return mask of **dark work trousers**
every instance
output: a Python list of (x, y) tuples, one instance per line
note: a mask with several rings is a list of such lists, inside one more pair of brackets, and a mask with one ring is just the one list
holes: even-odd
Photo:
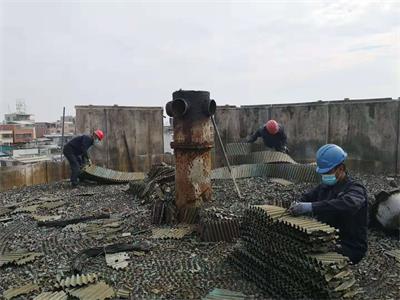
[(337, 247), (336, 246), (336, 251), (341, 254), (348, 257), (354, 265), (355, 264), (356, 264), (361, 261), (361, 260), (365, 255), (365, 253), (359, 253), (359, 251), (356, 251), (347, 246), (343, 244)]
[(70, 178), (72, 185), (77, 185), (78, 183), (78, 178), (80, 173), (80, 169), (82, 164), (82, 160), (81, 157), (74, 154), (72, 150), (71, 152), (68, 148), (64, 148), (64, 152), (63, 150), (64, 155), (67, 159), (70, 165), (71, 171), (71, 176)]

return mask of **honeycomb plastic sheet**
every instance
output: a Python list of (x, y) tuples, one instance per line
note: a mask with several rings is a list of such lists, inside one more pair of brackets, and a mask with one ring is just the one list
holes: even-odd
[(64, 279), (61, 279), (57, 285), (56, 283), (56, 287), (67, 288), (69, 288), (83, 286), (96, 282), (98, 278), (98, 276), (95, 272), (90, 274), (81, 274), (73, 275)]
[(63, 291), (58, 291), (60, 292), (44, 292), (32, 299), (34, 300), (67, 300), (68, 298), (67, 294)]
[(181, 223), (188, 224), (195, 224), (198, 222), (199, 218), (200, 207), (190, 206), (189, 207), (185, 207), (179, 210), (179, 218), (181, 221)]
[(397, 262), (400, 263), (400, 250), (394, 250), (390, 251), (387, 251), (384, 253), (396, 259)]
[[(315, 171), (315, 164), (300, 164), (291, 158), (288, 154), (280, 152), (267, 150), (268, 148), (261, 144), (239, 143), (228, 143), (226, 148), (232, 171), (232, 175), (236, 178), (258, 177), (263, 176), (281, 178), (296, 182), (320, 182), (320, 177)], [(222, 167), (213, 170), (211, 175), (212, 179), (230, 179), (231, 177), (228, 167)]]
[[(282, 178), (290, 181), (299, 182), (320, 182), (320, 177), (315, 171), (315, 166), (306, 164), (291, 164), (283, 163), (281, 164), (247, 164), (235, 166), (231, 166), (232, 172), (235, 178), (263, 177), (261, 176)], [(223, 167), (212, 170), (211, 179), (230, 179), (231, 177), (228, 167)]]
[(245, 211), (241, 228), (242, 241), (233, 253), (230, 259), (243, 275), (253, 281), (268, 294), (275, 298), (302, 299), (327, 299), (350, 298), (358, 293), (356, 281), (352, 272), (349, 267), (349, 261), (347, 257), (333, 251), (337, 237), (337, 232), (334, 228), (310, 218), (289, 216), (285, 208), (265, 205), (263, 206), (252, 206)]
[(3, 216), (8, 214), (12, 212), (12, 209), (10, 209), (6, 207), (0, 207), (0, 216)]
[(226, 151), (228, 155), (244, 155), (249, 154), (253, 152), (263, 151), (267, 148), (262, 144), (254, 143), (229, 143), (227, 144), (226, 145)]
[(240, 155), (231, 155), (228, 157), (231, 165), (249, 164), (266, 163), (284, 163), (297, 164), (297, 162), (292, 159), (288, 154), (280, 152), (274, 151), (261, 151), (257, 152), (253, 152), (248, 154)]
[(4, 253), (0, 255), (0, 266), (11, 264), (22, 265), (35, 260), (38, 257), (42, 256), (44, 254), (37, 252), (10, 252), (8, 253)]
[(100, 281), (100, 282), (79, 288), (68, 290), (68, 294), (79, 299), (84, 300), (94, 300), (92, 299), (100, 300), (109, 299), (113, 298), (114, 294), (115, 294), (113, 288), (107, 284), (103, 281)]
[(129, 298), (131, 294), (131, 290), (126, 288), (119, 288), (116, 293), (116, 296), (121, 299), (129, 299)]
[(61, 219), (61, 215), (43, 215), (31, 214), (32, 218), (36, 221), (41, 222), (53, 221)]
[(128, 191), (136, 197), (142, 199), (148, 197), (154, 190), (154, 186), (164, 184), (170, 182), (174, 182), (175, 178), (175, 168), (169, 165), (162, 164), (160, 165), (155, 165), (151, 168), (146, 177), (143, 181), (130, 182), (129, 189)]
[(240, 292), (232, 291), (224, 289), (215, 288), (215, 289), (210, 292), (206, 297), (202, 298), (202, 300), (245, 300), (247, 296)]
[(99, 182), (106, 183), (127, 183), (131, 181), (142, 180), (145, 178), (145, 174), (141, 172), (121, 172), (109, 169), (104, 168), (94, 165), (85, 166), (82, 170), (81, 175), (83, 178), (88, 179)]
[(201, 240), (208, 242), (216, 242), (221, 241), (232, 242), (234, 239), (239, 238), (239, 219), (221, 219), (217, 220), (212, 221), (212, 220), (203, 221), (201, 224)]
[(152, 231), (152, 238), (157, 239), (181, 239), (185, 236), (192, 233), (194, 231), (194, 227), (192, 226), (179, 226), (181, 227), (171, 228), (154, 228)]
[(38, 204), (34, 204), (36, 205), (23, 206), (16, 209), (12, 212), (12, 214), (23, 213), (33, 213), (35, 212), (39, 209), (40, 205)]
[(127, 252), (118, 252), (120, 253), (106, 254), (105, 253), (105, 258), (107, 265), (117, 270), (126, 268), (128, 266), (129, 262), (129, 256)]
[(12, 288), (9, 289), (5, 291), (4, 290), (3, 297), (8, 300), (21, 295), (25, 295), (29, 294), (34, 291), (39, 289), (39, 286), (35, 284), (31, 283), (30, 283), (23, 286)]

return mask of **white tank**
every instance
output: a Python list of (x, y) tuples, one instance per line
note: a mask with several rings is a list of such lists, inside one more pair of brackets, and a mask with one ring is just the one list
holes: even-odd
[(376, 215), (376, 218), (381, 225), (386, 229), (391, 230), (400, 230), (400, 193), (396, 193), (387, 198), (388, 199), (379, 203)]

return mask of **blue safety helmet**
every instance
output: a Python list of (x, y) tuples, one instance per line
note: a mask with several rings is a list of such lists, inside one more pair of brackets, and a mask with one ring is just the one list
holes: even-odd
[(327, 173), (328, 172), (332, 169), (340, 164), (345, 161), (347, 157), (347, 153), (340, 147), (334, 144), (327, 144), (323, 146), (318, 150), (316, 155), (317, 165), (316, 171), (321, 174)]

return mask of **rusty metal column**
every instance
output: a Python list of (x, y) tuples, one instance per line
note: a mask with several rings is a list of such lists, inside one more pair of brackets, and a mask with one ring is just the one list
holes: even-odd
[(206, 91), (192, 91), (180, 90), (173, 93), (173, 100), (167, 103), (166, 107), (166, 111), (169, 116), (173, 117), (173, 124), (174, 134), (171, 146), (174, 150), (176, 165), (175, 186), (176, 184), (176, 205), (179, 210), (200, 205), (204, 201), (210, 201), (212, 196), (211, 181), (211, 150), (214, 145), (214, 140), (212, 123), (210, 117), (216, 112), (216, 104), (214, 100), (210, 100), (210, 93)]

